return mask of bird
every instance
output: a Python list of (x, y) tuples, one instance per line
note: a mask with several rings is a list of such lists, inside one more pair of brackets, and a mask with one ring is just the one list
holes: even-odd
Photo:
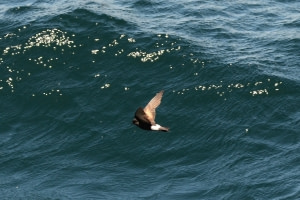
[(145, 130), (160, 131), (168, 132), (169, 130), (169, 128), (161, 126), (155, 122), (156, 112), (156, 108), (160, 105), (161, 101), (164, 91), (162, 90), (153, 97), (146, 106), (145, 108), (140, 107), (136, 110), (134, 118), (132, 121), (132, 123), (141, 128)]

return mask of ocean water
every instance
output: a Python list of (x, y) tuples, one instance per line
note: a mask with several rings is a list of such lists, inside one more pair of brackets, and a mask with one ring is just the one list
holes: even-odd
[[(0, 199), (225, 199), (300, 199), (300, 39), (300, 2), (279, 0), (231, 1), (202, 1), (196, 0), (180, 1), (143, 0), (125, 1), (81, 0), (77, 1), (63, 0), (58, 1), (42, 0), (5, 0), (0, 3)], [(140, 129), (132, 124), (134, 113), (139, 106), (144, 106), (160, 89), (165, 91), (161, 104), (157, 110), (156, 122), (170, 128), (171, 132), (153, 132)]]

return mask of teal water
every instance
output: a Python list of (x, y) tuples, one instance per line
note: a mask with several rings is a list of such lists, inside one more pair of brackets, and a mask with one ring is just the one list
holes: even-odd
[[(255, 1), (248, 3), (241, 1), (231, 2), (209, 1), (146, 1), (138, 0), (130, 2), (29, 0), (24, 2), (6, 1), (0, 3), (0, 169), (0, 194), (3, 199), (296, 199), (300, 198), (300, 188), (299, 156), (300, 150), (299, 72), (300, 57), (299, 10), (300, 4), (296, 1)], [(144, 106), (159, 90), (165, 90), (161, 105), (157, 109), (157, 123), (171, 128), (169, 133), (144, 131), (131, 123), (135, 110), (140, 106)]]

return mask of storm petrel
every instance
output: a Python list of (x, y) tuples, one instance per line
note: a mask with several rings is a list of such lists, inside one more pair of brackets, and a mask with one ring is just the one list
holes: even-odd
[(146, 130), (161, 131), (168, 132), (169, 130), (169, 128), (167, 128), (155, 123), (156, 109), (159, 105), (160, 105), (163, 94), (164, 91), (162, 90), (154, 96), (144, 109), (140, 107), (136, 110), (135, 115), (135, 116), (132, 122), (139, 127)]

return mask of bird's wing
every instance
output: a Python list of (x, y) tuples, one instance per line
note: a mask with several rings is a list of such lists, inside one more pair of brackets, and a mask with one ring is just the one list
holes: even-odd
[(155, 120), (156, 112), (155, 113), (156, 108), (160, 105), (163, 94), (164, 91), (162, 90), (153, 97), (144, 109), (144, 111), (146, 114), (148, 118), (151, 123), (151, 124), (155, 124)]
[(143, 107), (142, 109), (141, 107), (137, 109), (135, 113), (135, 118), (139, 120), (140, 123), (147, 123), (151, 124), (151, 120), (150, 122), (149, 119), (148, 119), (146, 114), (143, 109)]

